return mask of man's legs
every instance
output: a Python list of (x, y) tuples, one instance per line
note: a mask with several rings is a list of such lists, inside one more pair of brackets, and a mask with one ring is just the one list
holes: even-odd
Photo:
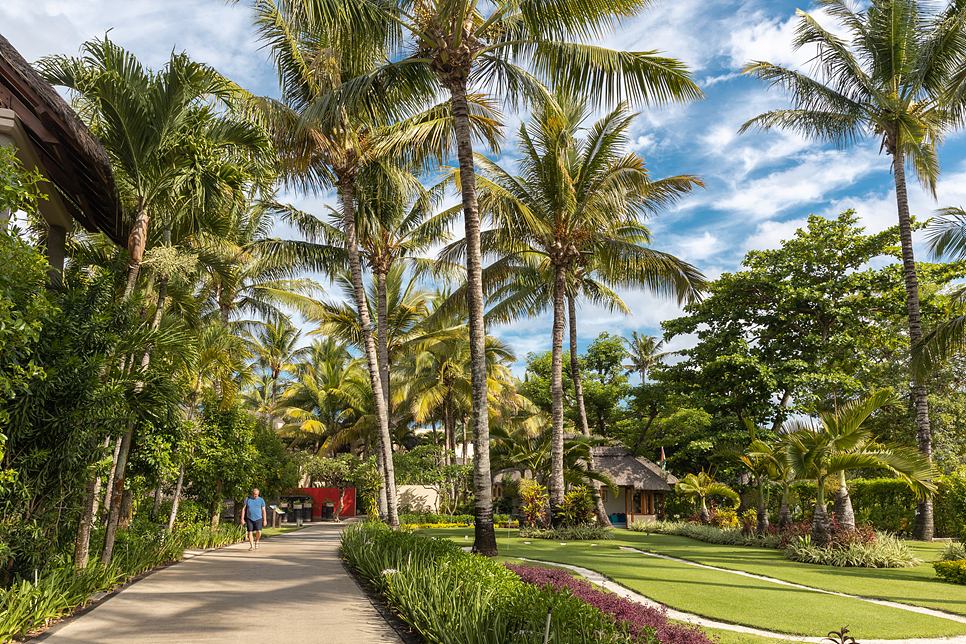
[(256, 530), (255, 535), (254, 547), (257, 549), (261, 534), (261, 530)]

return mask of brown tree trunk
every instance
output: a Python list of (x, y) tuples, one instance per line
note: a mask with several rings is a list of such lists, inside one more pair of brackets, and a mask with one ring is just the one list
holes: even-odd
[[(390, 436), (393, 429), (393, 424), (391, 416), (391, 397), (389, 371), (388, 342), (388, 318), (386, 296), (386, 276), (385, 272), (378, 272), (377, 277), (377, 335), (379, 374), (381, 380)], [(380, 512), (387, 515), (388, 511), (388, 497), (385, 484), (380, 490), (379, 505)], [(381, 473), (385, 479), (385, 457), (383, 453)], [(380, 449), (384, 439), (380, 433)]]
[[(582, 389), (582, 383), (577, 355), (577, 338), (575, 297), (568, 295), (570, 351), (571, 374), (575, 389), (575, 395), (582, 432), (585, 437), (591, 437), (585, 407)], [(611, 525), (600, 494), (601, 485), (599, 481), (593, 480), (591, 484), (591, 493), (595, 508), (595, 513), (598, 523), (607, 526)], [(592, 470), (596, 469), (591, 448), (591, 463), (584, 463), (584, 467)]]
[(479, 209), (477, 199), (471, 132), (466, 90), (466, 77), (449, 79), (458, 156), (466, 242), (467, 293), (471, 362), (472, 412), (475, 456), (474, 461), (475, 533), (473, 551), (487, 556), (496, 556), (498, 552), (493, 520), (492, 479), (490, 468), (490, 448), (487, 387), (486, 378), (484, 307)]
[(136, 216), (128, 241), (129, 260), (128, 265), (128, 276), (122, 300), (127, 301), (132, 295), (136, 285), (145, 249), (148, 229), (149, 218), (147, 205), (142, 203)]
[(133, 421), (128, 423), (128, 428), (122, 438), (118, 453), (117, 466), (112, 488), (107, 489), (111, 499), (111, 505), (105, 535), (104, 547), (101, 556), (101, 563), (109, 564), (112, 557), (114, 544), (120, 519), (121, 504), (125, 480), (125, 473), (130, 447), (133, 438), (134, 426)]
[(96, 502), (96, 484), (98, 477), (92, 476), (88, 482), (86, 490), (84, 503), (78, 527), (77, 536), (75, 541), (74, 558), (74, 569), (83, 569), (87, 567), (89, 552), (89, 544), (92, 524), (94, 517), (94, 506)]
[(551, 382), (552, 408), (551, 419), (551, 468), (548, 483), (548, 492), (552, 524), (556, 527), (559, 523), (559, 506), (563, 503), (565, 494), (563, 450), (564, 446), (563, 429), (564, 412), (563, 403), (562, 355), (565, 315), (564, 311), (567, 267), (563, 264), (556, 264), (554, 275), (552, 345)]
[(357, 310), (359, 317), (374, 398), (374, 403), (382, 445), (385, 473), (385, 484), (388, 524), (396, 530), (399, 526), (392, 454), (392, 443), (389, 428), (388, 413), (380, 375), (377, 352), (372, 332), (362, 274), (362, 269), (359, 254), (354, 209), (354, 177), (343, 175), (338, 182), (342, 200), (344, 229), (351, 276)]
[(217, 531), (220, 524), (220, 518), (222, 507), (223, 480), (219, 477), (216, 481), (215, 493), (212, 505), (211, 520), (211, 531)]
[[(904, 169), (904, 157), (901, 149), (896, 148), (893, 155), (900, 235), (907, 302), (910, 345), (916, 344), (922, 337), (919, 290), (912, 242), (911, 219), (909, 210)], [(921, 453), (931, 462), (932, 450), (931, 430), (928, 409), (927, 391), (924, 384), (913, 385), (913, 394), (916, 416), (917, 437)], [(925, 541), (931, 541), (934, 533), (933, 500), (930, 495), (919, 502), (912, 537)]]
[(812, 544), (818, 546), (824, 546), (830, 541), (831, 531), (831, 527), (824, 499), (824, 489), (825, 481), (818, 481), (816, 502), (813, 513), (812, 530), (811, 534)]
[(123, 437), (118, 437), (115, 442), (115, 447), (112, 459), (112, 463), (105, 491), (104, 511), (109, 515), (111, 510), (114, 485), (120, 452)]
[(183, 483), (185, 470), (185, 465), (182, 463), (179, 470), (179, 475), (177, 479), (172, 502), (172, 506), (167, 526), (168, 532), (172, 531), (176, 520)]

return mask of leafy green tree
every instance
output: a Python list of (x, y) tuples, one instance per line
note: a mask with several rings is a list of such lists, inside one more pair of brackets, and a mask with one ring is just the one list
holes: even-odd
[[(966, 55), (966, 13), (958, 0), (937, 6), (912, 0), (875, 0), (858, 12), (845, 0), (822, 0), (819, 5), (847, 28), (852, 40), (845, 40), (824, 29), (813, 17), (801, 10), (794, 47), (817, 46), (817, 54), (813, 61), (818, 78), (761, 61), (751, 62), (743, 69), (771, 86), (784, 89), (792, 95), (793, 108), (767, 112), (744, 124), (741, 131), (754, 127), (792, 129), (810, 137), (844, 147), (870, 135), (881, 142), (880, 149), (891, 156), (895, 181), (910, 341), (916, 344), (922, 337), (919, 287), (912, 245), (912, 222), (909, 209), (905, 171), (907, 164), (913, 168), (921, 184), (935, 197), (935, 184), (940, 172), (936, 148), (947, 132), (959, 126), (966, 103), (966, 93), (958, 88)], [(931, 457), (932, 445), (926, 386), (913, 383), (919, 448), (927, 458)], [(917, 539), (931, 540), (933, 533), (932, 498), (925, 496), (920, 503), (914, 533)]]

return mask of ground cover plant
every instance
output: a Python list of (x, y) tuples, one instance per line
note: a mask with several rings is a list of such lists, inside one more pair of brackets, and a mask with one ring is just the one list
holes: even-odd
[(523, 582), (517, 575), (492, 559), (465, 553), (457, 544), (445, 539), (432, 539), (402, 532), (394, 532), (377, 522), (353, 525), (342, 534), (342, 552), (347, 562), (381, 592), (396, 612), (429, 643), (436, 644), (534, 644), (543, 641), (546, 618), (550, 609), (550, 641), (561, 644), (590, 642), (613, 643), (632, 641), (654, 642), (654, 629), (641, 629), (639, 637), (631, 634), (627, 627), (574, 595), (570, 590), (559, 591), (551, 587), (540, 588)]
[[(831, 630), (847, 623), (857, 638), (904, 638), (949, 636), (966, 632), (963, 624), (849, 598), (788, 587), (714, 570), (619, 550), (621, 545), (721, 568), (756, 574), (824, 590), (929, 607), (966, 616), (966, 598), (954, 594), (937, 581), (930, 563), (902, 569), (837, 568), (799, 563), (785, 559), (779, 550), (707, 544), (681, 537), (615, 530), (613, 541), (567, 543), (566, 547), (552, 541), (531, 541), (528, 545), (512, 531), (509, 539), (500, 538), (501, 553), (510, 558), (516, 557), (586, 567), (669, 607), (715, 619), (777, 632), (823, 637)], [(928, 563), (940, 558), (941, 544), (909, 543), (916, 555)], [(463, 544), (467, 530), (423, 530), (425, 535), (451, 539)], [(815, 615), (825, 616), (818, 624)]]
[(710, 638), (698, 627), (669, 621), (665, 610), (661, 610), (645, 606), (599, 589), (561, 568), (556, 568), (506, 563), (507, 568), (513, 571), (525, 582), (542, 588), (548, 586), (558, 591), (568, 591), (578, 598), (612, 616), (619, 622), (627, 624), (630, 632), (636, 637), (645, 638), (652, 634), (662, 643), (671, 644), (711, 644), (714, 640)]
[[(136, 576), (171, 561), (180, 559), (185, 549), (218, 547), (242, 541), (244, 536), (244, 527), (229, 523), (212, 532), (207, 526), (188, 526), (170, 534), (162, 529), (152, 530), (144, 529), (119, 533), (116, 553), (110, 565), (95, 563), (78, 571), (69, 564), (48, 570), (39, 576), (36, 583), (31, 579), (21, 579), (0, 592), (0, 642), (5, 642), (45, 626), (51, 621), (85, 605), (93, 594), (110, 590)], [(102, 532), (94, 538), (104, 539)]]

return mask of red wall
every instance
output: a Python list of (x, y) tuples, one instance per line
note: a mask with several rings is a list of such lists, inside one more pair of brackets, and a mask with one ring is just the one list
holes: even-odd
[[(337, 488), (326, 488), (313, 487), (309, 488), (294, 488), (293, 493), (311, 496), (315, 502), (313, 509), (313, 518), (321, 518), (322, 514), (322, 507), (328, 502), (332, 502), (337, 508), (339, 491)], [(340, 514), (340, 518), (356, 516), (356, 492), (355, 488), (348, 488), (345, 492), (343, 500), (343, 507)]]

